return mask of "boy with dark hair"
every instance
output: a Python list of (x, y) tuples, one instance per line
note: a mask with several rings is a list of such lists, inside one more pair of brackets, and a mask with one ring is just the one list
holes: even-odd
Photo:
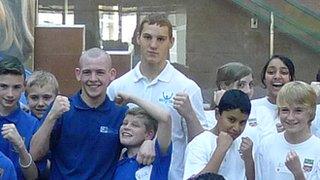
[[(195, 137), (187, 146), (185, 157), (185, 166), (183, 179), (187, 179), (191, 177), (210, 172), (213, 173), (217, 173), (223, 175), (226, 179), (233, 180), (245, 179), (252, 180), (254, 179), (254, 165), (252, 153), (253, 142), (247, 137), (238, 138), (244, 130), (248, 118), (251, 110), (251, 105), (248, 95), (241, 91), (233, 89), (226, 91), (219, 102), (215, 115), (216, 115), (217, 123), (215, 127), (209, 131), (203, 131), (199, 130), (200, 134)], [(178, 97), (175, 97), (175, 108), (177, 108), (180, 114), (187, 119), (194, 114), (188, 100), (183, 100), (183, 96), (179, 95)], [(189, 122), (197, 122), (194, 117), (192, 121), (186, 121)], [(182, 104), (186, 104), (184, 107), (190, 107), (188, 108), (183, 108)], [(192, 126), (197, 126), (197, 124), (193, 124)]]
[(23, 65), (17, 58), (9, 56), (3, 56), (0, 60), (0, 124), (2, 137), (0, 135), (0, 149), (14, 164), (17, 174), (18, 179), (35, 179), (38, 175), (38, 170), (28, 151), (32, 136), (36, 131), (38, 127), (38, 121), (33, 117), (21, 110), (19, 105), (19, 101), (21, 94), (24, 90), (25, 86), (25, 73)]
[[(157, 105), (134, 96), (121, 93), (117, 94), (127, 103), (133, 103), (139, 106), (128, 110), (125, 118), (120, 128), (120, 133), (119, 135), (121, 144), (127, 148), (127, 151), (123, 154), (123, 158), (117, 163), (115, 174), (113, 178), (114, 180), (121, 179), (131, 180), (140, 179), (168, 179), (168, 173), (171, 160), (171, 120), (169, 112)], [(143, 166), (138, 163), (136, 159), (136, 156), (140, 147), (145, 140), (151, 140), (155, 138), (156, 134), (157, 134), (155, 146), (156, 154), (154, 162), (148, 166)]]

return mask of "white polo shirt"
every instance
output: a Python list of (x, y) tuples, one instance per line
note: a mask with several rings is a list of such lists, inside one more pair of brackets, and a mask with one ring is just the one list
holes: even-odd
[[(119, 91), (133, 94), (143, 99), (146, 99), (156, 103), (160, 104), (169, 110), (172, 120), (172, 142), (173, 144), (172, 159), (169, 172), (169, 179), (182, 179), (184, 163), (184, 154), (187, 143), (187, 130), (185, 121), (173, 107), (173, 97), (179, 92), (184, 92), (188, 94), (193, 108), (200, 122), (204, 128), (208, 128), (207, 121), (204, 114), (203, 100), (200, 88), (195, 82), (188, 78), (172, 66), (168, 60), (166, 66), (163, 70), (157, 77), (150, 82), (146, 77), (142, 75), (139, 68), (141, 63), (140, 62), (130, 71), (112, 82), (107, 89), (107, 95), (113, 101)], [(135, 105), (129, 104), (129, 108)]]

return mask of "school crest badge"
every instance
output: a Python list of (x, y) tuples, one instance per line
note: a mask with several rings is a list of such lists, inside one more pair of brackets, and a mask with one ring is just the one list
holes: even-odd
[(303, 166), (303, 170), (307, 172), (311, 172), (314, 164), (314, 160), (310, 159), (306, 159), (308, 158), (304, 159)]

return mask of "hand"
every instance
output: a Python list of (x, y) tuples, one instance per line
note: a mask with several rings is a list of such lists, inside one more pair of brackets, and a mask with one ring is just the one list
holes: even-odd
[(226, 91), (227, 90), (220, 89), (222, 90), (215, 91), (214, 94), (214, 101), (216, 105), (218, 105), (220, 101), (220, 100)]
[(190, 102), (188, 94), (187, 94), (183, 92), (184, 93), (177, 93), (176, 96), (172, 99), (174, 99), (173, 106), (182, 117), (186, 117), (190, 112), (193, 112), (193, 109)]
[(14, 124), (3, 124), (1, 131), (1, 133), (4, 139), (6, 139), (11, 143), (13, 144), (15, 150), (17, 151), (21, 148), (24, 147), (24, 142), (22, 138), (16, 128)]
[(52, 108), (51, 108), (49, 113), (48, 116), (50, 115), (50, 116), (54, 118), (52, 119), (57, 119), (64, 113), (70, 110), (70, 103), (67, 97), (59, 95), (55, 98), (55, 100), (53, 104)]
[(241, 157), (244, 161), (251, 160), (253, 159), (252, 155), (253, 143), (251, 139), (247, 137), (242, 137), (242, 141), (240, 145), (240, 149), (239, 150)]
[(129, 103), (132, 103), (132, 100), (130, 95), (123, 92), (119, 92), (116, 97), (115, 99), (115, 103), (119, 105), (125, 105)]
[(230, 135), (225, 132), (220, 132), (218, 137), (217, 140), (217, 148), (222, 148), (220, 149), (226, 152), (230, 147), (233, 141), (233, 139)]
[(290, 151), (287, 155), (285, 164), (288, 169), (292, 172), (295, 177), (299, 177), (300, 176), (301, 178), (301, 174), (303, 177), (303, 172), (301, 166), (300, 160), (299, 157), (295, 151)]
[(151, 140), (145, 140), (141, 146), (137, 155), (136, 161), (137, 159), (138, 163), (145, 165), (149, 165), (154, 162), (155, 156), (155, 142)]
[(281, 123), (277, 123), (276, 126), (277, 132), (280, 133), (284, 131), (285, 130), (282, 124)]

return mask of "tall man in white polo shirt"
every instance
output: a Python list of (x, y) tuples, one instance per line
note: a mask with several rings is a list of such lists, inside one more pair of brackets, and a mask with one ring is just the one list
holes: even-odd
[(187, 131), (185, 119), (183, 119), (173, 107), (173, 97), (177, 94), (175, 93), (183, 92), (188, 94), (192, 103), (192, 105), (201, 124), (206, 128), (207, 124), (203, 108), (203, 101), (200, 88), (195, 82), (189, 79), (173, 67), (167, 59), (168, 53), (174, 42), (174, 38), (172, 36), (172, 26), (169, 20), (163, 16), (158, 14), (153, 14), (148, 16), (141, 22), (137, 41), (141, 48), (141, 61), (130, 71), (118, 79), (114, 80), (107, 89), (107, 93), (110, 99), (114, 99), (117, 95), (118, 92), (124, 92), (131, 93), (144, 99), (147, 99), (160, 104), (169, 109), (172, 117), (172, 140), (173, 144), (172, 159), (169, 174), (169, 179), (177, 180), (182, 179), (183, 175), (184, 159), (184, 154), (187, 142), (187, 138), (189, 135), (189, 141), (195, 135)]

